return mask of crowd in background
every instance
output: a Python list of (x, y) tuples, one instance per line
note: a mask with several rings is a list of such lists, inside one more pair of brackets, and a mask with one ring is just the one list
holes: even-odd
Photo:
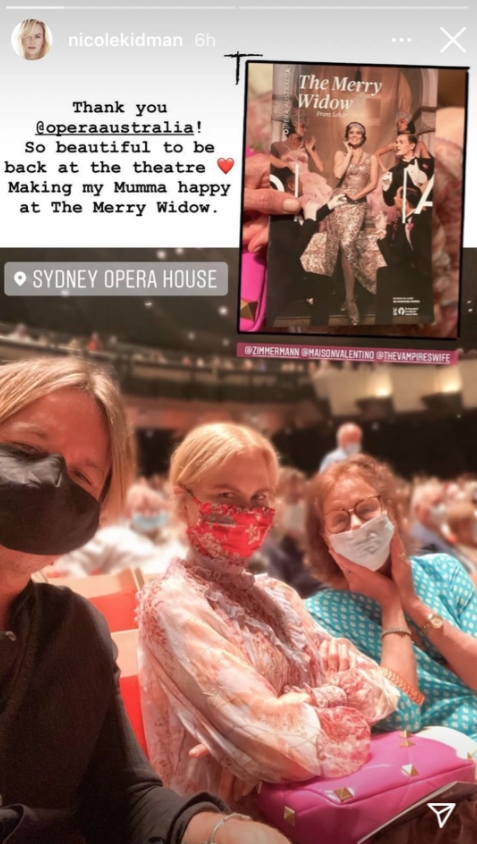
[[(258, 822), (257, 799), (274, 784), (294, 789), (296, 783), (356, 775), (365, 782), (380, 734), (409, 731), (415, 739), (404, 745), (420, 753), (408, 798), (428, 788), (429, 772), (418, 773), (422, 762), (435, 760), (426, 750), (427, 729), (445, 730), (435, 740), (455, 751), (443, 785), (454, 782), (457, 769), (473, 784), (477, 749), (477, 594), (474, 583), (476, 478), (465, 476), (449, 482), (423, 476), (406, 482), (371, 454), (372, 442), (354, 422), (338, 428), (336, 448), (324, 455), (329, 442), (316, 433), (318, 450), (306, 478), (254, 426), (211, 421), (191, 428), (171, 455), (169, 475), (135, 476), (135, 447), (119, 389), (104, 370), (77, 356), (19, 361), (0, 368), (0, 446), (2, 493), (0, 608), (0, 663), (9, 717), (6, 760), (6, 821), (22, 824), (21, 805), (38, 808), (39, 831), (55, 825), (58, 843), (62, 829), (86, 831), (94, 818), (94, 834), (85, 834), (90, 844), (124, 840), (119, 826), (175, 843), (184, 835), (169, 836), (162, 807), (169, 803), (171, 819), (199, 789), (207, 800), (194, 806), (200, 828), (186, 837), (193, 844), (213, 839), (219, 821), (205, 817), (210, 807), (227, 812), (219, 799)], [(132, 674), (119, 677), (107, 624), (132, 646)], [(257, 827), (256, 843), (285, 844), (289, 830), (280, 826), (268, 805), (262, 809), (273, 827)], [(141, 755), (123, 709), (128, 676), (135, 678), (135, 729), (150, 763)], [(93, 596), (88, 587), (127, 579), (93, 576), (121, 571), (135, 582), (132, 590)], [(392, 818), (392, 788), (381, 784), (375, 805)], [(240, 815), (231, 814), (229, 844), (242, 844)], [(124, 613), (119, 627), (106, 610), (106, 603)], [(51, 805), (60, 793), (60, 810), (51, 817)], [(55, 582), (53, 574), (81, 576)], [(133, 568), (147, 573), (142, 585)], [(41, 781), (32, 773), (44, 765)], [(437, 844), (429, 835), (419, 844)], [(463, 823), (465, 807), (454, 816)]]
[[(139, 567), (146, 574), (162, 574), (172, 559), (187, 553), (187, 539), (184, 526), (177, 516), (167, 475), (156, 472), (149, 477), (140, 476), (129, 490), (126, 508), (120, 521), (102, 528), (88, 544), (64, 557), (55, 564), (53, 574), (79, 576), (117, 572), (126, 567)], [(409, 538), (411, 550), (416, 553), (447, 553), (459, 560), (477, 584), (477, 474), (464, 474), (449, 480), (418, 474), (408, 480), (396, 473), (396, 479), (401, 522)], [(251, 559), (250, 568), (257, 574), (266, 573), (293, 586), (302, 598), (307, 598), (322, 587), (307, 561), (305, 535), (305, 512), (309, 480), (304, 472), (292, 466), (282, 466), (277, 497), (275, 526), (263, 546)], [(361, 433), (358, 425), (347, 423), (338, 429), (336, 450), (324, 457), (319, 471), (324, 471), (333, 461), (343, 459), (361, 450)], [(340, 446), (344, 437), (345, 447)]]
[(204, 368), (261, 372), (276, 370), (286, 373), (312, 373), (319, 367), (319, 363), (312, 362), (308, 364), (291, 361), (242, 360), (226, 356), (176, 352), (139, 346), (123, 342), (116, 336), (93, 331), (89, 337), (69, 336), (61, 336), (52, 332), (31, 330), (22, 322), (13, 327), (9, 326), (0, 327), (0, 339), (16, 343), (40, 346), (78, 354), (111, 356), (124, 355), (133, 361), (165, 366), (180, 366), (200, 369)]

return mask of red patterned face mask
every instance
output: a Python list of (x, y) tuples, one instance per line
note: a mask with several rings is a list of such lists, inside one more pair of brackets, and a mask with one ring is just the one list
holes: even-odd
[(272, 526), (275, 513), (274, 509), (267, 507), (256, 507), (248, 509), (229, 504), (216, 504), (205, 502), (201, 502), (192, 496), (199, 508), (199, 518), (196, 524), (188, 527), (187, 534), (192, 546), (202, 555), (217, 559), (243, 560), (248, 558), (262, 545)]

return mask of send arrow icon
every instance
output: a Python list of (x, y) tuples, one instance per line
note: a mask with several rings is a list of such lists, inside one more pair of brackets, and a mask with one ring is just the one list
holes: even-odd
[(427, 803), (428, 806), (436, 815), (439, 827), (441, 829), (444, 827), (450, 816), (455, 808), (456, 804), (454, 803)]

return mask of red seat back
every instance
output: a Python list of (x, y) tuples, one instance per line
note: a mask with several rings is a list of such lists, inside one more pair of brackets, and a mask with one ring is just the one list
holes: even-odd
[(126, 711), (138, 742), (147, 757), (147, 750), (141, 708), (139, 683), (137, 675), (134, 675), (120, 678), (120, 688)]
[(90, 597), (89, 600), (106, 618), (109, 628), (112, 633), (137, 628), (135, 615), (136, 609), (136, 598), (137, 596), (135, 592), (117, 592), (111, 594), (101, 595)]

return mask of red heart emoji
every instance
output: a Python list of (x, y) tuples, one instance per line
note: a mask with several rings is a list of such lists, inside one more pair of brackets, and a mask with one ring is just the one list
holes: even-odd
[(225, 158), (218, 158), (217, 164), (224, 174), (227, 174), (233, 167), (235, 162), (233, 158), (223, 159)]

